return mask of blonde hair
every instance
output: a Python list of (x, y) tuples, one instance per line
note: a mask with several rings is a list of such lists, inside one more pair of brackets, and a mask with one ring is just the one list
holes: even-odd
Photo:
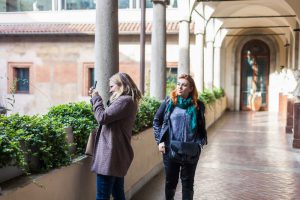
[(117, 85), (120, 88), (112, 94), (110, 98), (110, 102), (112, 102), (122, 95), (128, 95), (132, 97), (132, 101), (133, 99), (137, 104), (142, 97), (142, 95), (141, 93), (132, 79), (128, 74), (124, 73), (115, 73), (110, 79), (110, 81)]

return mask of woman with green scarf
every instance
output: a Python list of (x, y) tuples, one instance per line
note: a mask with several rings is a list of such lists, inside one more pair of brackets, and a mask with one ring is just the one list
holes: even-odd
[(204, 114), (205, 108), (203, 103), (198, 100), (198, 93), (193, 78), (189, 75), (183, 74), (179, 76), (176, 89), (171, 92), (170, 97), (167, 97), (162, 103), (155, 115), (153, 123), (154, 132), (159, 151), (163, 154), (163, 158), (166, 178), (165, 185), (165, 196), (166, 200), (173, 200), (175, 195), (176, 188), (180, 173), (182, 184), (182, 199), (187, 200), (192, 200), (194, 191), (193, 189), (195, 172), (201, 151), (203, 145), (207, 144), (207, 135), (205, 125), (205, 119)]

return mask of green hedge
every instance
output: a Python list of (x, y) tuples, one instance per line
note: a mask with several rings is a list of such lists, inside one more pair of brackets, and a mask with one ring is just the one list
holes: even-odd
[[(47, 171), (51, 169), (70, 164), (73, 156), (69, 152), (70, 144), (67, 143), (64, 127), (72, 126), (74, 136), (74, 141), (76, 148), (76, 155), (83, 155), (90, 131), (98, 126), (93, 114), (91, 104), (84, 102), (74, 103), (64, 104), (52, 107), (46, 115), (40, 116), (31, 116), (15, 114), (8, 116), (0, 115), (0, 168), (9, 165), (14, 165), (19, 167), (27, 173), (36, 172)], [(149, 97), (144, 97), (140, 104), (133, 133), (137, 133), (147, 128), (152, 126), (153, 117), (161, 102)], [(40, 167), (38, 170), (31, 165), (31, 161), (37, 158), (40, 162)]]
[(146, 129), (147, 128), (152, 127), (153, 117), (160, 105), (160, 102), (153, 98), (149, 97), (144, 97), (140, 103), (139, 108), (136, 119), (135, 125), (133, 131), (133, 133), (137, 133), (142, 131)]
[(37, 116), (22, 116), (15, 114), (7, 117), (2, 115), (0, 118), (0, 167), (3, 167), (7, 165), (15, 165), (28, 172), (35, 171), (38, 169), (33, 169), (29, 164), (33, 158), (37, 158), (40, 162), (40, 169), (37, 171), (47, 171), (50, 169), (55, 168), (69, 164), (71, 161), (71, 157), (69, 156), (68, 149), (69, 145), (66, 141), (66, 136), (61, 123), (53, 118)]
[(62, 123), (66, 127), (71, 126), (74, 134), (74, 140), (76, 147), (76, 154), (83, 154), (85, 149), (86, 143), (88, 139), (89, 134), (93, 129), (97, 127), (97, 123), (95, 119), (92, 110), (92, 106), (88, 103), (84, 102), (80, 102), (78, 103), (74, 103), (64, 104), (52, 107), (49, 111), (46, 116), (50, 117), (51, 118), (55, 118)]

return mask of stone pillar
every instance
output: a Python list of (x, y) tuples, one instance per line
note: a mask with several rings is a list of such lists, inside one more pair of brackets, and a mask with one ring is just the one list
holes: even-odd
[(58, 0), (57, 9), (59, 11), (61, 11), (63, 6), (62, 4), (62, 0)]
[(288, 59), (289, 65), (287, 66), (291, 69), (294, 69), (294, 64), (293, 60), (294, 56), (294, 39), (292, 33), (289, 34), (291, 35), (290, 38), (291, 38), (290, 41), (289, 52), (288, 57), (289, 55)]
[(150, 96), (154, 97), (161, 100), (165, 98), (166, 92), (166, 5), (168, 4), (168, 0), (153, 0), (153, 14), (152, 29), (151, 42), (152, 46), (151, 51), (151, 63), (150, 86)]
[(294, 65), (294, 69), (300, 69), (299, 63), (300, 55), (299, 56), (300, 52), (300, 36), (299, 25), (298, 22), (295, 30), (295, 45), (294, 49), (295, 53), (294, 60), (295, 61)]
[(204, 86), (204, 58), (203, 60), (204, 52), (204, 37), (203, 33), (198, 33), (195, 35), (196, 51), (197, 53), (194, 57), (196, 65), (194, 68), (194, 76), (195, 82), (197, 89), (199, 92), (203, 92)]
[(179, 22), (179, 36), (178, 34), (179, 40), (179, 51), (178, 70), (178, 76), (181, 74), (190, 74), (190, 12), (189, 1), (185, 0), (178, 0), (178, 14), (180, 15)]
[(293, 97), (289, 97), (288, 99), (287, 97), (287, 110), (286, 114), (287, 112), (286, 123), (286, 133), (292, 133), (293, 127), (293, 117), (294, 111), (293, 113), (294, 103), (294, 99)]
[(205, 59), (204, 68), (204, 79), (205, 87), (210, 90), (213, 88), (213, 76), (214, 72), (213, 68), (214, 50), (213, 41), (207, 41), (204, 55)]
[(214, 72), (213, 79), (213, 86), (218, 87), (218, 89), (221, 85), (221, 73), (220, 75), (221, 67), (221, 48), (218, 46), (214, 48), (214, 61), (213, 74)]
[(296, 148), (300, 148), (300, 103), (299, 101), (294, 104), (294, 112), (293, 110), (294, 114), (293, 127), (294, 136), (293, 143), (293, 147)]
[(98, 82), (96, 90), (97, 88), (105, 103), (109, 98), (109, 79), (111, 76), (119, 71), (119, 56), (118, 23), (118, 0), (99, 0), (96, 4), (96, 16), (95, 39), (95, 78)]
[(189, 32), (190, 26), (190, 22), (186, 20), (183, 20), (179, 22), (179, 53), (178, 72), (178, 76), (181, 74), (190, 74), (190, 43), (189, 39), (190, 31)]

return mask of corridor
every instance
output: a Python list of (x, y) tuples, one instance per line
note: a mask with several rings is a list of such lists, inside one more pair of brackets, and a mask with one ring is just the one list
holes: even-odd
[[(254, 200), (289, 200), (300, 199), (300, 149), (292, 149), (293, 134), (285, 134), (285, 119), (276, 113), (262, 112), (226, 112), (212, 127), (208, 129), (208, 140), (209, 144), (203, 150), (197, 169), (195, 178), (194, 197), (195, 200), (231, 200), (235, 199)], [(163, 172), (154, 178), (131, 199), (135, 200), (164, 200), (164, 177)], [(177, 188), (175, 199), (181, 200), (181, 185), (179, 184)]]

